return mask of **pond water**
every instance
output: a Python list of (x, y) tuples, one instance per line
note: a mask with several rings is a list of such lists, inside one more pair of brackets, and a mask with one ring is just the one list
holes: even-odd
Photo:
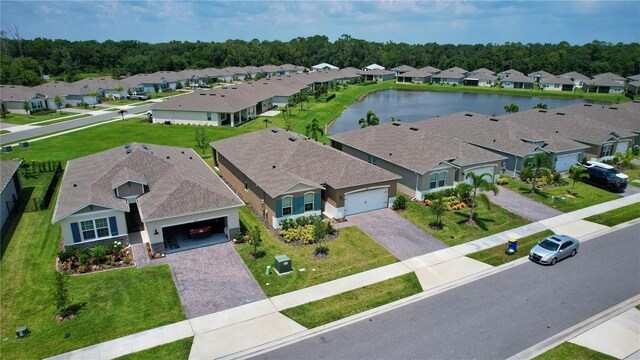
[(362, 101), (354, 103), (340, 115), (329, 129), (329, 133), (335, 134), (353, 130), (360, 128), (358, 120), (365, 117), (367, 112), (371, 109), (379, 118), (381, 123), (389, 122), (391, 117), (399, 118), (403, 122), (412, 122), (463, 111), (472, 112), (494, 116), (505, 114), (504, 106), (513, 103), (519, 106), (520, 111), (532, 109), (537, 103), (546, 103), (549, 109), (588, 101), (580, 99), (547, 98), (505, 95), (452, 92), (407, 91), (395, 90), (383, 90), (368, 94)]

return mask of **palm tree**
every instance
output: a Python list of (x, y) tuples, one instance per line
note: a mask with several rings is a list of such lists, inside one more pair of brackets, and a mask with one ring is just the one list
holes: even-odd
[(264, 118), (263, 123), (264, 121), (265, 127), (266, 129), (268, 126), (271, 122), (268, 118)]
[(284, 108), (280, 108), (282, 109), (280, 110), (282, 114), (283, 120), (286, 120), (287, 110), (285, 106)]
[(539, 109), (548, 109), (548, 105), (544, 103), (541, 102), (537, 104), (534, 107), (534, 109), (538, 108)]
[(30, 115), (31, 106), (29, 102), (25, 100), (26, 101), (23, 101), (22, 105), (23, 111), (24, 109), (26, 115), (30, 118), (31, 113)]
[(433, 200), (429, 206), (429, 210), (435, 218), (435, 222), (431, 225), (435, 228), (440, 229), (442, 228), (442, 217), (444, 213), (445, 209), (445, 204), (444, 204), (442, 192), (440, 192), (435, 200)]
[(369, 110), (366, 115), (366, 118), (363, 118), (359, 119), (358, 123), (360, 124), (361, 128), (365, 128), (370, 126), (374, 126), (379, 124), (379, 119), (375, 113), (373, 111)]
[(391, 117), (390, 120), (392, 123), (397, 122), (401, 122), (401, 119), (399, 118)]
[(615, 154), (615, 158), (617, 158), (618, 164), (620, 167), (622, 171), (623, 171), (628, 168), (632, 167), (632, 160), (638, 158), (638, 155), (632, 154), (634, 153), (630, 150), (625, 153), (617, 152)]
[(571, 166), (570, 171), (569, 178), (573, 181), (572, 185), (571, 192), (573, 192), (575, 185), (576, 182), (584, 178), (589, 178), (589, 174), (585, 172), (585, 169), (583, 165), (580, 165), (576, 167)]
[[(493, 183), (484, 178), (487, 177), (491, 179), (492, 175), (489, 173), (483, 173), (479, 175), (472, 172), (466, 173), (465, 179), (470, 180), (470, 184), (473, 190), (472, 195), (470, 216), (468, 221), (472, 223), (474, 215), (476, 202), (479, 200), (489, 209), (491, 208), (491, 202), (487, 195), (483, 192), (490, 191), (497, 195), (499, 192), (499, 188)], [(479, 194), (478, 194), (478, 190), (483, 191)]]
[(123, 121), (124, 119), (124, 114), (128, 112), (126, 111), (128, 110), (122, 109), (118, 111), (118, 114), (121, 115), (122, 119)]
[(536, 180), (539, 176), (547, 174), (549, 170), (547, 169), (551, 169), (553, 165), (550, 160), (548, 156), (544, 153), (541, 152), (531, 155), (524, 159), (524, 164), (533, 169), (533, 177), (531, 193), (534, 193), (537, 187), (537, 182)]
[(322, 136), (324, 133), (323, 129), (319, 126), (318, 120), (315, 118), (313, 118), (310, 125), (309, 123), (307, 126), (305, 135), (317, 141), (319, 136)]
[(504, 108), (507, 113), (514, 113), (519, 111), (519, 109), (518, 105), (511, 103), (513, 104), (507, 105), (505, 105)]

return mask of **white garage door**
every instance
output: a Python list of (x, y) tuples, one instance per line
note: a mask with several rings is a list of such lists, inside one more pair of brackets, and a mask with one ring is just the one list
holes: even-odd
[(477, 175), (480, 175), (484, 173), (488, 173), (492, 175), (490, 179), (485, 176), (485, 178), (483, 179), (490, 180), (493, 184), (494, 180), (494, 171), (495, 167), (493, 166), (487, 166), (489, 167), (484, 167), (472, 169), (465, 170), (465, 182), (469, 183), (473, 180), (466, 178), (466, 174), (470, 172), (471, 172)]
[(562, 172), (569, 171), (571, 167), (577, 165), (579, 162), (579, 153), (572, 153), (574, 154), (561, 155), (557, 157), (556, 165), (555, 168), (556, 172)]
[(616, 152), (620, 152), (624, 154), (628, 151), (629, 147), (629, 142), (621, 142), (620, 144), (619, 142), (616, 148)]
[(380, 209), (386, 208), (388, 204), (388, 188), (384, 187), (385, 188), (378, 188), (354, 192), (345, 195), (344, 216)]

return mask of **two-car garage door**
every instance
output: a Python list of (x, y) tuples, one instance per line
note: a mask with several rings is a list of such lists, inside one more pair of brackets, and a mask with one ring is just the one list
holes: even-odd
[(557, 157), (556, 164), (555, 168), (556, 172), (564, 172), (569, 171), (572, 166), (579, 164), (579, 159), (580, 153), (571, 153), (573, 154), (560, 155)]
[(473, 180), (466, 178), (466, 173), (472, 172), (473, 173), (477, 175), (480, 175), (486, 173), (490, 174), (491, 175), (490, 179), (485, 176), (485, 179), (491, 181), (489, 182), (494, 182), (494, 172), (495, 166), (486, 166), (488, 167), (484, 167), (466, 170), (465, 175), (465, 182), (469, 183)]
[(388, 205), (388, 187), (380, 187), (371, 189), (359, 190), (344, 194), (344, 215), (346, 216), (369, 211), (386, 208)]

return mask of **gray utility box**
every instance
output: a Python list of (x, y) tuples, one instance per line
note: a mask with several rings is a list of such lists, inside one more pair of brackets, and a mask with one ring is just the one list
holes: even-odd
[(8, 145), (7, 146), (3, 146), (2, 149), (3, 152), (11, 152), (12, 150), (12, 146)]
[(285, 255), (279, 255), (274, 257), (274, 265), (273, 267), (276, 272), (280, 275), (286, 274), (292, 272), (292, 263), (289, 257)]
[(24, 142), (20, 142), (19, 145), (22, 148), (28, 148), (29, 146), (29, 142), (25, 141)]

